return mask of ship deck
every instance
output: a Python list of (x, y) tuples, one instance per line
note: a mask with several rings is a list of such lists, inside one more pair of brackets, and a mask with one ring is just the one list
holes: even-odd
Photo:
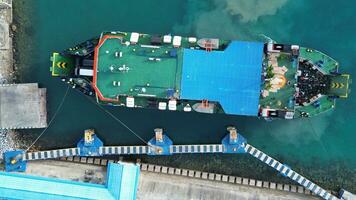
[[(277, 90), (273, 92), (269, 81), (264, 80), (263, 87), (264, 89), (269, 91), (266, 97), (260, 99), (260, 105), (263, 107), (269, 107), (273, 109), (283, 109), (294, 110), (295, 105), (293, 100), (295, 93), (295, 88), (296, 80), (295, 75), (297, 71), (297, 63), (292, 60), (292, 56), (287, 54), (276, 55), (276, 68), (283, 68), (285, 67), (287, 71), (283, 75), (277, 74), (279, 73), (274, 73), (273, 78), (277, 76), (282, 76), (284, 80), (284, 85)], [(267, 57), (265, 61), (266, 65), (266, 72), (268, 67), (272, 68), (272, 65), (267, 61), (269, 61)]]
[[(104, 36), (101, 41), (96, 51), (96, 82), (96, 86), (103, 98), (114, 99), (118, 94), (122, 95), (135, 96), (144, 96), (160, 98), (166, 98), (168, 89), (179, 90), (180, 86), (180, 77), (182, 66), (182, 50), (163, 46), (158, 48), (150, 46), (144, 46), (144, 43), (133, 45), (125, 45), (123, 37), (108, 37)], [(150, 61), (149, 58), (159, 58), (161, 61)], [(122, 52), (122, 58), (114, 55)], [(171, 50), (175, 52), (175, 55), (170, 55)]]
[(310, 60), (313, 63), (318, 65), (320, 69), (321, 69), (326, 73), (331, 73), (329, 72), (334, 71), (338, 68), (338, 64), (337, 61), (321, 52), (316, 50), (303, 47), (301, 47), (300, 50), (300, 57), (306, 59)]
[(52, 74), (52, 76), (66, 76), (69, 74), (73, 74), (74, 62), (74, 60), (68, 57), (62, 56), (58, 53), (53, 53), (51, 58), (52, 64), (51, 70)]
[(219, 102), (227, 114), (254, 116), (258, 116), (258, 110), (260, 93), (263, 53), (263, 43), (257, 42), (232, 41), (224, 51), (217, 51), (207, 52), (203, 50), (187, 49), (184, 50), (182, 81), (181, 98), (196, 100), (207, 99), (213, 101)]
[(226, 41), (222, 40), (224, 48), (212, 51), (206, 51), (198, 48), (196, 43), (188, 42), (188, 38), (182, 38), (181, 46), (177, 48), (171, 43), (162, 43), (158, 45), (152, 45), (152, 35), (141, 34), (137, 43), (129, 42), (131, 34), (103, 34), (95, 50), (94, 61), (94, 73), (93, 84), (100, 101), (106, 102), (113, 101), (128, 101), (123, 97), (130, 96), (135, 97), (143, 105), (147, 105), (145, 101), (141, 102), (142, 98), (136, 97), (149, 97), (163, 99), (174, 97), (189, 101), (200, 101), (206, 99), (213, 102), (218, 102), (226, 113), (244, 115), (257, 116), (260, 92), (263, 54), (263, 43), (256, 42)]

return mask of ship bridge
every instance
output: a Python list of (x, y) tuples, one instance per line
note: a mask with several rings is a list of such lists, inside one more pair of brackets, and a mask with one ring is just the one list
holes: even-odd
[(184, 49), (183, 56), (183, 63), (180, 98), (183, 99), (198, 100), (207, 99), (211, 101), (219, 102), (224, 110), (226, 114), (257, 116), (258, 110), (261, 83), (261, 79), (264, 43), (254, 42), (232, 41), (224, 51), (214, 51), (208, 52), (203, 50), (189, 49)]

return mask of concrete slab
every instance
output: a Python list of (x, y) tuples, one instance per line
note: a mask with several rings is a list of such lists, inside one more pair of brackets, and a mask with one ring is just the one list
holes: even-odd
[(38, 83), (30, 83), (28, 84), (9, 84), (0, 85), (0, 129), (20, 129), (39, 128), (43, 128), (47, 127), (46, 95), (46, 89), (42, 88), (38, 88)]
[[(65, 161), (47, 160), (41, 160), (39, 161), (33, 161), (28, 163), (27, 166), (26, 173), (28, 174), (45, 177), (56, 178), (77, 181), (94, 183), (105, 184), (106, 176), (106, 167), (98, 165), (90, 165), (81, 163), (77, 163)], [(85, 178), (88, 171), (92, 173), (89, 180)]]
[(155, 166), (154, 171), (157, 172), (161, 172), (161, 166)]
[(272, 189), (276, 189), (276, 183), (272, 182), (270, 184), (270, 188)]
[(301, 186), (297, 186), (297, 192), (300, 193), (304, 193), (304, 188)]
[(141, 166), (141, 170), (145, 171), (148, 170), (148, 165), (144, 163), (142, 163)]
[[(167, 174), (144, 171), (141, 171), (139, 180), (139, 184), (137, 194), (137, 199), (148, 199), (163, 200), (168, 199), (172, 200), (191, 199), (201, 199), (248, 200), (269, 200), (273, 199), (284, 200), (316, 200), (320, 198), (313, 196), (276, 190), (272, 190), (256, 187), (246, 186), (238, 184), (232, 184), (219, 181), (214, 181), (192, 178), (188, 176), (174, 176)], [(98, 165), (87, 165), (87, 164), (48, 160), (49, 161), (33, 161), (28, 163), (27, 174), (48, 177), (54, 177), (62, 179), (80, 181), (84, 181), (85, 171), (90, 171), (94, 172), (93, 177), (89, 182), (96, 183), (105, 184), (106, 180), (106, 167)]]
[(228, 178), (230, 183), (235, 183), (236, 179), (237, 178), (233, 176), (229, 176), (229, 178)]
[(235, 177), (235, 180), (237, 184), (242, 184), (242, 178), (240, 177)]
[(270, 190), (262, 188), (227, 183), (220, 181), (213, 181), (201, 179), (191, 178), (188, 176), (171, 176), (167, 174), (160, 174), (148, 172), (145, 171), (140, 174), (140, 177), (137, 195), (137, 199), (143, 200), (147, 199), (162, 200), (180, 200), (184, 199), (207, 200), (213, 199), (230, 200), (293, 200), (316, 200), (319, 198), (313, 196), (276, 190)]
[(222, 175), (220, 174), (216, 174), (215, 177), (216, 182), (217, 181), (221, 181)]
[(290, 185), (286, 184), (284, 184), (283, 189), (285, 191), (290, 191)]
[(297, 186), (293, 185), (291, 185), (291, 190), (289, 191), (293, 192), (297, 192)]
[(166, 167), (162, 167), (161, 172), (164, 173), (168, 173), (168, 168)]
[(254, 179), (250, 179), (249, 184), (251, 186), (255, 186), (256, 182)]
[(262, 181), (258, 180), (256, 182), (256, 186), (258, 187), (262, 187)]
[(172, 174), (173, 175), (175, 171), (174, 168), (169, 168), (168, 170), (168, 174)]
[(4, 19), (0, 19), (0, 48), (1, 50), (5, 50), (9, 49), (10, 38), (9, 35), (9, 25)]
[(193, 170), (189, 170), (188, 173), (189, 178), (190, 177), (194, 177), (195, 173)]
[(213, 173), (209, 173), (208, 176), (209, 181), (210, 180), (214, 180), (215, 176), (215, 174)]
[(269, 188), (269, 182), (265, 181), (263, 181), (263, 187), (265, 188)]
[(154, 165), (148, 165), (148, 171), (153, 172), (154, 170)]
[(81, 157), (80, 160), (81, 163), (87, 163), (87, 158), (85, 157)]
[(196, 179), (197, 178), (201, 178), (202, 173), (200, 171), (196, 171), (195, 174)]
[(277, 187), (278, 190), (283, 190), (283, 184), (279, 184), (278, 182)]
[(79, 162), (80, 161), (80, 157), (76, 156), (75, 156), (73, 160), (75, 161), (73, 162)]
[(101, 159), (97, 158), (94, 159), (94, 164), (96, 165), (100, 165)]
[(9, 30), (10, 25), (14, 26), (12, 23), (12, 12), (13, 14), (12, 5), (12, 0), (1, 0), (0, 3), (0, 59), (0, 84), (13, 82), (15, 77), (14, 78), (13, 56), (12, 33), (10, 33), (10, 28)]
[(249, 185), (249, 179), (247, 178), (242, 178), (242, 184), (245, 185)]
[(222, 181), (227, 182), (228, 182), (228, 176), (226, 175), (222, 175)]
[(182, 169), (182, 174), (183, 176), (187, 176), (188, 174), (188, 170), (184, 169)]
[(175, 172), (176, 175), (181, 175), (181, 169), (176, 169)]
[(94, 163), (94, 159), (92, 158), (88, 158), (87, 161), (88, 164), (93, 164)]
[(203, 172), (202, 175), (202, 179), (208, 179), (208, 173), (207, 172)]
[(106, 166), (108, 161), (107, 159), (102, 159), (101, 161), (101, 165), (104, 166)]

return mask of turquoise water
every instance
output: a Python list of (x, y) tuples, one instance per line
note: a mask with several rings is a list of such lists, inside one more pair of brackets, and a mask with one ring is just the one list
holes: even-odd
[[(48, 88), (48, 113), (52, 116), (66, 89), (66, 85), (59, 80), (51, 77), (49, 71), (49, 58), (52, 51), (59, 51), (99, 34), (105, 30), (135, 31), (150, 33), (171, 33), (183, 35), (211, 36), (229, 39), (252, 40), (261, 40), (260, 34), (264, 34), (279, 42), (294, 43), (320, 50), (330, 55), (340, 62), (342, 70), (356, 76), (355, 64), (356, 60), (356, 27), (353, 23), (356, 19), (356, 2), (343, 0), (338, 1), (326, 0), (276, 0), (272, 1), (248, 0), (211, 0), (207, 1), (191, 0), (119, 0), (76, 0), (49, 1), (45, 0), (24, 0), (15, 2), (15, 6), (22, 11), (16, 21), (19, 26), (17, 39), (19, 78), (25, 82), (39, 82), (41, 86)], [(343, 186), (356, 192), (356, 113), (356, 98), (351, 94), (349, 99), (338, 101), (335, 110), (315, 118), (289, 121), (278, 121), (268, 122), (254, 118), (233, 116), (164, 112), (118, 108), (107, 108), (147, 141), (153, 136), (152, 130), (156, 127), (163, 127), (176, 144), (197, 143), (217, 143), (224, 135), (225, 126), (232, 124), (255, 146), (284, 162), (321, 184), (334, 189)], [(84, 129), (94, 128), (107, 145), (114, 144), (138, 144), (142, 142), (114, 120), (102, 112), (82, 95), (71, 90), (62, 110), (46, 133), (39, 141), (37, 145), (44, 148), (66, 147), (73, 146), (81, 136)], [(281, 181), (285, 180), (276, 175), (271, 169), (246, 156), (216, 155), (182, 155), (168, 158), (155, 158), (141, 157), (144, 161), (217, 172)], [(30, 138), (36, 136), (40, 131), (24, 132)]]

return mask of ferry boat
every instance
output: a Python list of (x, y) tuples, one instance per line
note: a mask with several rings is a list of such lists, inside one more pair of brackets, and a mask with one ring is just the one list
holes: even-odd
[(162, 110), (208, 113), (223, 113), (231, 115), (237, 115), (261, 117), (267, 119), (281, 118), (286, 119), (315, 116), (334, 108), (336, 99), (341, 98), (347, 98), (349, 93), (350, 75), (339, 72), (339, 65), (337, 61), (325, 54), (317, 50), (296, 45), (245, 41), (225, 40), (214, 38), (207, 38), (185, 37), (169, 34), (163, 35), (155, 35), (132, 32), (112, 31), (114, 32), (103, 32), (101, 35), (60, 52), (54, 52), (51, 57), (52, 65), (50, 69), (53, 76), (61, 79), (86, 94), (95, 96), (99, 104), (115, 106), (125, 106), (131, 108), (150, 108)]

